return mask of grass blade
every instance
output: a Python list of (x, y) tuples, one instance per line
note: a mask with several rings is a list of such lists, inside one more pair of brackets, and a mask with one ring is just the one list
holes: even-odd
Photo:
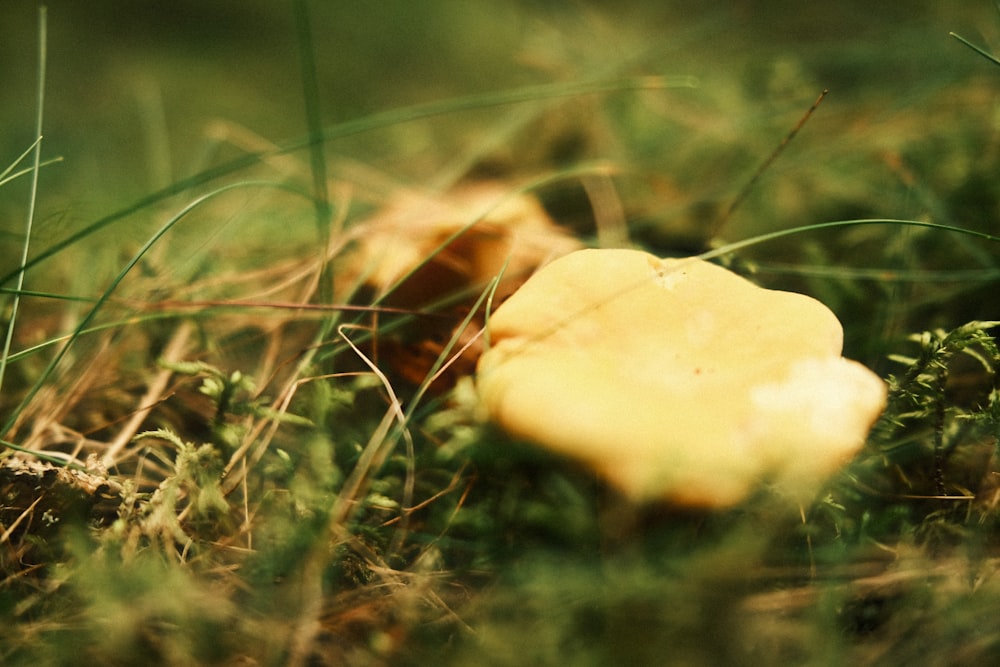
[(27, 264), (36, 205), (38, 185), (38, 176), (41, 165), (41, 146), (44, 111), (44, 87), (46, 74), (47, 30), (47, 11), (42, 5), (39, 9), (39, 29), (36, 128), (36, 139), (33, 145), (34, 156), (33, 161), (31, 186), (24, 241), (22, 245), (21, 268), (17, 274), (16, 292), (13, 297), (10, 316), (0, 361), (0, 389), (1, 391), (7, 367), (7, 359), (10, 351), (20, 303), (20, 292), (23, 288), (25, 268)]
[(836, 221), (793, 227), (751, 237), (743, 240), (730, 243), (700, 254), (698, 257), (706, 260), (716, 258), (753, 246), (781, 238), (825, 229), (872, 225), (892, 225), (927, 228), (941, 231), (969, 236), (993, 243), (1000, 243), (1000, 237), (983, 232), (950, 225), (914, 220), (888, 219), (858, 219)]
[(143, 245), (125, 265), (72, 332), (63, 346), (47, 365), (19, 405), (0, 428), (0, 437), (9, 432), (16, 422), (20, 414), (45, 384), (77, 339), (90, 328), (93, 321), (101, 309), (129, 273), (149, 250), (168, 232), (191, 212), (210, 199), (232, 190), (244, 187), (270, 187), (281, 188), (286, 187), (279, 184), (252, 181), (231, 184), (201, 196), (190, 203), (158, 229)]
[(976, 45), (954, 32), (950, 32), (949, 35), (973, 50), (980, 55), (996, 65), (1000, 65), (1000, 60), (982, 48)]

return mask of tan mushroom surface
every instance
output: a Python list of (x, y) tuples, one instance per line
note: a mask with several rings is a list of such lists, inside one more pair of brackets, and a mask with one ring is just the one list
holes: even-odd
[(509, 294), (538, 267), (551, 259), (581, 248), (583, 244), (554, 222), (537, 199), (527, 194), (513, 192), (501, 182), (468, 183), (440, 196), (404, 191), (398, 194), (375, 215), (357, 226), (358, 246), (351, 262), (361, 270), (380, 297), (389, 288), (396, 288), (386, 303), (409, 307), (427, 305), (463, 289), (474, 288), (477, 292), (502, 271), (498, 293)]
[(477, 342), (470, 339), (475, 328), (460, 324), (481, 293), (489, 287), (494, 276), (503, 275), (494, 288), (497, 299), (510, 294), (544, 263), (582, 247), (582, 243), (550, 217), (538, 199), (528, 193), (512, 190), (509, 184), (492, 181), (467, 182), (441, 194), (403, 190), (397, 192), (370, 218), (351, 226), (352, 248), (338, 265), (337, 285), (348, 289), (337, 298), (350, 301), (355, 290), (363, 284), (361, 304), (377, 299), (381, 305), (412, 310), (435, 310), (436, 317), (420, 316), (386, 334), (379, 333), (368, 351), (395, 374), (394, 378), (418, 386), (426, 379), (446, 344), (457, 332), (460, 347), (471, 346), (434, 384), (434, 392), (450, 389), (459, 378), (471, 375), (478, 352)]
[(586, 464), (637, 502), (660, 500), (683, 506), (715, 508), (739, 504), (763, 482), (774, 483), (780, 491), (805, 501), (818, 491), (818, 486), (863, 447), (868, 430), (885, 406), (886, 385), (862, 364), (841, 357), (844, 331), (838, 319), (825, 305), (806, 295), (765, 289), (721, 267), (696, 258), (664, 259), (637, 250), (581, 250), (559, 258), (540, 270), (494, 312), (488, 322), (489, 347), (478, 362), (477, 383), (481, 403), (488, 416), (515, 437), (531, 441)]

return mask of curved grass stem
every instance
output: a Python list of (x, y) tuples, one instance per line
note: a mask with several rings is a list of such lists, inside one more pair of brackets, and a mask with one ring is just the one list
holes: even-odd
[[(25, 235), (20, 264), (22, 268), (17, 273), (16, 288), (18, 292), (23, 288), (25, 271), (27, 265), (38, 191), (38, 176), (41, 165), (41, 149), (44, 109), (44, 86), (46, 75), (47, 29), (47, 15), (45, 6), (40, 6), (39, 11), (39, 27), (36, 127), (36, 139), (33, 145), (33, 159), (32, 176)], [(11, 346), (20, 303), (20, 293), (15, 293), (12, 302), (11, 311), (2, 353), (0, 353), (0, 391), (6, 372), (8, 354)]]

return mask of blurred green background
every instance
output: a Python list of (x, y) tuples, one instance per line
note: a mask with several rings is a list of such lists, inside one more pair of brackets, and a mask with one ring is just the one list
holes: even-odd
[[(1000, 70), (947, 35), (952, 30), (993, 51), (1000, 49), (1000, 18), (993, 2), (701, 2), (468, 2), (440, 0), (433, 2), (308, 2), (321, 112), (325, 127), (397, 107), (528, 85), (654, 75), (696, 77), (696, 88), (627, 92), (463, 111), (377, 129), (327, 144), (328, 158), (355, 160), (391, 183), (439, 188), (477, 168), (501, 177), (535, 175), (588, 160), (604, 160), (616, 169), (615, 182), (636, 240), (661, 252), (695, 252), (715, 237), (731, 241), (776, 229), (854, 217), (918, 218), (996, 232), (1000, 206), (997, 94)], [(253, 132), (257, 149), (306, 136), (305, 108), (294, 3), (269, 0), (158, 3), (133, 1), (74, 2), (48, 2), (49, 44), (44, 154), (65, 160), (42, 171), (35, 252), (155, 190), (247, 151), (219, 143), (221, 127)], [(749, 258), (793, 265), (789, 277), (776, 270), (770, 280), (824, 295), (843, 316), (859, 305), (846, 294), (871, 286), (807, 284), (801, 266), (992, 269), (994, 251), (934, 234), (923, 242), (910, 230), (866, 229), (813, 235), (746, 251)], [(0, 162), (10, 162), (31, 144), (34, 127), (37, 5), (31, 1), (8, 0), (0, 5), (2, 80)], [(980, 285), (967, 283), (886, 296), (914, 307), (929, 302), (916, 319), (942, 315), (942, 325), (991, 314), (968, 307), (983, 296), (959, 297)], [(6, 272), (16, 266), (27, 198), (27, 178), (0, 188), (0, 261)], [(723, 226), (723, 214), (761, 163), (826, 87), (830, 96)], [(97, 233), (85, 246), (109, 252), (106, 264), (117, 267), (123, 239), (139, 244), (149, 233), (151, 221), (132, 216)], [(79, 277), (69, 259), (48, 262), (33, 275), (36, 284), (58, 279), (64, 287)], [(301, 151), (293, 156), (306, 169), (309, 157)], [(561, 192), (546, 201), (559, 211)], [(176, 211), (190, 196), (164, 208)], [(288, 226), (273, 225), (282, 239)]]

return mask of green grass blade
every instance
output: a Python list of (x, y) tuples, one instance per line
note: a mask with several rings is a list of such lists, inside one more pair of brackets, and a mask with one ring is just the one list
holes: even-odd
[(326, 236), (330, 215), (330, 206), (328, 193), (326, 160), (323, 142), (323, 132), (319, 90), (311, 24), (309, 16), (307, 0), (296, 0), (294, 7), (295, 12), (297, 39), (300, 49), (301, 75), (306, 116), (314, 199), (318, 228), (321, 235)]
[[(38, 191), (38, 176), (41, 164), (41, 146), (44, 112), (44, 93), (46, 74), (47, 34), (47, 9), (43, 6), (39, 8), (37, 101), (36, 106), (36, 139), (33, 144), (34, 158), (25, 236), (22, 246), (21, 267), (27, 265)], [(7, 366), (7, 361), (14, 334), (20, 301), (20, 291), (23, 287), (25, 270), (21, 269), (17, 275), (17, 292), (13, 297), (9, 321), (0, 359), (0, 390), (2, 388)]]
[(952, 233), (964, 235), (995, 243), (1000, 243), (1000, 237), (983, 232), (950, 225), (914, 220), (886, 219), (856, 219), (819, 223), (779, 230), (723, 245), (717, 248), (701, 253), (698, 257), (706, 260), (716, 258), (753, 246), (758, 245), (782, 238), (820, 230), (869, 225), (892, 225), (927, 228)]
[(982, 48), (976, 45), (954, 32), (950, 32), (949, 35), (954, 38), (994, 64), (1000, 65), (1000, 60)]
[[(34, 166), (11, 173), (12, 170), (23, 157), (34, 149), (34, 143), (32, 147), (16, 161), (9, 166), (0, 176), (0, 187), (20, 177), (35, 171)], [(38, 166), (43, 167), (63, 161), (62, 156), (57, 156), (40, 162)], [(40, 141), (40, 137), (36, 142)]]
[(60, 350), (54, 356), (24, 397), (18, 407), (14, 410), (0, 429), (0, 437), (9, 432), (16, 422), (19, 415), (46, 383), (66, 354), (80, 336), (91, 328), (91, 324), (101, 309), (125, 278), (144, 256), (161, 238), (190, 213), (210, 199), (239, 188), (252, 187), (270, 187), (288, 190), (287, 186), (269, 182), (249, 181), (227, 185), (204, 195), (191, 202), (158, 229), (143, 245), (125, 265), (72, 332)]
[[(333, 299), (335, 284), (329, 252), (331, 237), (330, 223), (332, 218), (332, 210), (329, 198), (327, 168), (318, 79), (312, 29), (307, 0), (296, 0), (293, 8), (299, 49), (303, 95), (306, 117), (315, 219), (319, 241), (318, 246), (322, 259), (319, 278), (318, 295), (320, 303), (330, 303)], [(317, 343), (327, 338), (338, 320), (337, 313), (331, 313), (317, 332), (315, 339)], [(326, 368), (327, 372), (332, 372), (333, 368)]]
[(8, 177), (16, 166), (28, 157), (35, 150), (36, 145), (40, 143), (41, 139), (39, 136), (29, 147), (0, 174), (0, 185), (12, 180), (18, 176), (30, 172), (32, 169), (25, 169), (12, 176)]

